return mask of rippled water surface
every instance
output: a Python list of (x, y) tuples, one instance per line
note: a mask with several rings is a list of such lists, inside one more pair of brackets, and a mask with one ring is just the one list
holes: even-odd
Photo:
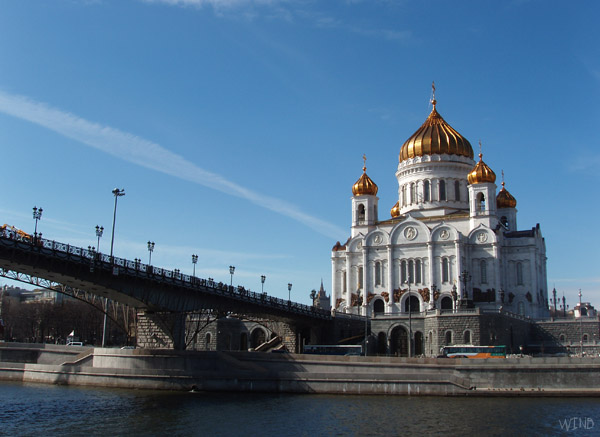
[(428, 397), (353, 396), (167, 392), (159, 391), (103, 389), (0, 382), (0, 436), (60, 436), (128, 435), (151, 436), (230, 435), (259, 436), (400, 435), (600, 435), (600, 399), (582, 398), (450, 398)]

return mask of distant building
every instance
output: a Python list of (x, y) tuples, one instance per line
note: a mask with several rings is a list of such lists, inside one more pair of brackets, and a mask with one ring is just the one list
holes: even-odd
[(321, 279), (321, 283), (319, 291), (314, 294), (314, 296), (311, 295), (313, 302), (313, 306), (323, 309), (327, 310), (331, 310), (331, 298), (326, 293), (323, 285), (323, 281)]

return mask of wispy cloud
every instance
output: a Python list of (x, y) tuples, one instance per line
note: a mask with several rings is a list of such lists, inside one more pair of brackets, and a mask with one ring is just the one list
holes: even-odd
[[(310, 9), (310, 3), (305, 0), (140, 0), (147, 3), (157, 3), (182, 7), (193, 7), (199, 9), (210, 7), (218, 16), (237, 17), (253, 20), (260, 16), (270, 19), (278, 19), (291, 22), (296, 20), (300, 21), (305, 20), (315, 27), (326, 29), (337, 29), (347, 32), (371, 38), (383, 39), (394, 42), (406, 43), (414, 38), (411, 30), (383, 29), (353, 25), (314, 9)], [(362, 1), (346, 1), (349, 7), (356, 3), (362, 3)]]
[(587, 170), (594, 170), (596, 171), (600, 169), (600, 154), (596, 154), (590, 151), (588, 152), (590, 153), (582, 154), (585, 157), (576, 157), (568, 166), (568, 170), (571, 172), (579, 172)]
[(256, 192), (233, 182), (218, 174), (206, 170), (165, 148), (158, 144), (140, 137), (114, 128), (89, 121), (77, 116), (23, 96), (9, 94), (0, 90), (0, 112), (44, 127), (60, 134), (123, 160), (231, 195), (245, 199), (255, 204), (299, 222), (328, 237), (337, 238), (341, 235), (345, 235), (345, 231), (339, 227), (305, 213), (295, 205), (283, 200)]

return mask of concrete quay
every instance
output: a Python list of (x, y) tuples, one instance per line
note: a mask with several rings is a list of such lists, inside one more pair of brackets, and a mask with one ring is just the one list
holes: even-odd
[(249, 352), (206, 352), (139, 349), (131, 350), (6, 343), (0, 343), (0, 380), (76, 385), (145, 389), (302, 393), (467, 396), (600, 396), (600, 359), (564, 357), (491, 359), (487, 360), (377, 357), (347, 357)]

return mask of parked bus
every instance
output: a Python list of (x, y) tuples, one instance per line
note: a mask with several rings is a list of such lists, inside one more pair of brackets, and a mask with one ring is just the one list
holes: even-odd
[(362, 347), (361, 345), (304, 345), (303, 352), (304, 354), (327, 355), (339, 355), (343, 356), (352, 355), (359, 356), (363, 354)]
[(469, 358), (473, 359), (496, 358), (506, 358), (506, 346), (485, 346), (459, 345), (457, 346), (445, 346), (441, 348), (441, 356), (447, 358)]

